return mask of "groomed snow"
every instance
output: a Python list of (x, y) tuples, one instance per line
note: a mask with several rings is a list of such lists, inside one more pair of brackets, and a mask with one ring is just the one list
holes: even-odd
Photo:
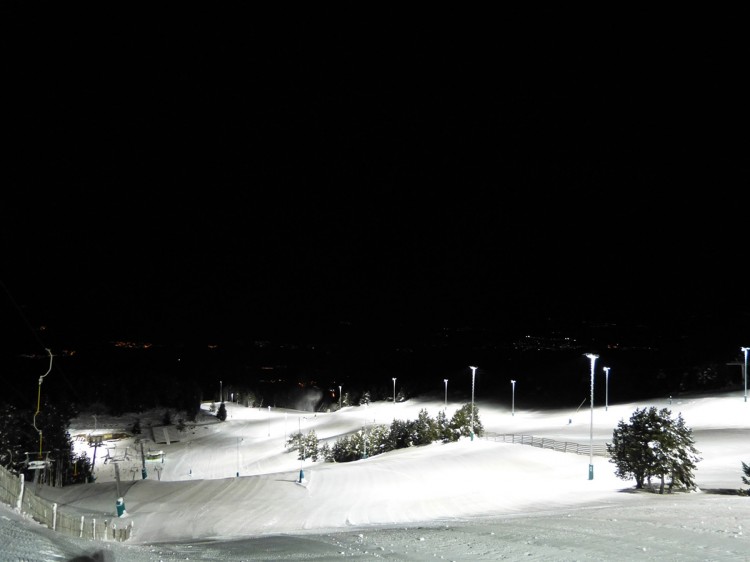
[[(66, 511), (114, 517), (118, 495), (113, 462), (103, 458), (120, 458), (120, 491), (127, 513), (118, 521), (134, 523), (133, 538), (125, 544), (79, 542), (62, 538), (2, 507), (0, 530), (20, 528), (65, 553), (97, 551), (107, 560), (270, 560), (351, 558), (489, 560), (526, 558), (544, 560), (750, 560), (750, 498), (726, 493), (743, 487), (741, 461), (750, 462), (750, 406), (738, 392), (719, 395), (614, 405), (594, 408), (593, 440), (596, 445), (610, 441), (617, 422), (644, 406), (667, 407), (691, 428), (702, 458), (695, 475), (700, 492), (662, 495), (633, 491), (634, 482), (616, 479), (612, 462), (594, 455), (594, 480), (588, 480), (589, 457), (480, 438), (399, 450), (349, 463), (304, 462), (283, 447), (287, 437), (300, 428), (304, 434), (313, 428), (319, 439), (329, 441), (373, 423), (388, 424), (394, 419), (416, 419), (422, 407), (433, 417), (444, 407), (443, 401), (410, 400), (403, 403), (378, 403), (327, 413), (245, 407), (227, 402), (228, 420), (219, 423), (208, 412), (170, 443), (144, 442), (144, 451), (164, 451), (163, 459), (146, 461), (147, 479), (141, 477), (140, 445), (130, 440), (107, 441), (97, 450), (96, 483), (39, 490)], [(590, 409), (530, 411), (476, 400), (480, 418), (487, 433), (529, 435), (582, 444), (590, 443)], [(87, 416), (74, 421), (71, 436), (115, 432), (132, 426), (134, 416), (111, 420)], [(8, 538), (1, 560), (37, 560), (13, 551), (18, 538)], [(462, 404), (447, 404), (448, 418)]]

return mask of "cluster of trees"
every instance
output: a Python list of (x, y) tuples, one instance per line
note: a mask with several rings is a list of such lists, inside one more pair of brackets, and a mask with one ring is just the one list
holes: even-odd
[(286, 444), (289, 451), (298, 451), (298, 459), (303, 460), (310, 458), (314, 462), (321, 458), (329, 462), (348, 462), (402, 448), (430, 444), (437, 441), (445, 443), (456, 441), (461, 437), (481, 436), (485, 433), (478, 413), (478, 409), (475, 404), (472, 426), (472, 404), (465, 404), (454, 413), (450, 420), (442, 410), (433, 419), (425, 409), (421, 409), (416, 420), (405, 420), (394, 419), (390, 426), (381, 424), (365, 427), (360, 431), (338, 438), (332, 446), (327, 443), (320, 445), (318, 438), (313, 429), (304, 436), (300, 433), (291, 435)]
[[(26, 480), (40, 482), (56, 486), (61, 486), (90, 481), (92, 477), (92, 465), (85, 453), (75, 454), (72, 439), (67, 430), (75, 413), (72, 405), (64, 403), (55, 404), (45, 399), (38, 412), (19, 408), (11, 404), (0, 404), (0, 464), (15, 474), (23, 473)], [(30, 467), (30, 461), (44, 461), (44, 467), (33, 471)]]
[[(637, 489), (642, 489), (647, 482), (650, 488), (652, 478), (658, 478), (660, 495), (675, 488), (694, 490), (696, 486), (694, 476), (696, 465), (701, 459), (694, 443), (691, 429), (686, 426), (681, 414), (673, 418), (670, 410), (652, 407), (635, 410), (628, 423), (621, 421), (613, 432), (613, 442), (607, 444), (611, 462), (615, 464), (617, 477), (628, 480), (635, 479)], [(315, 463), (321, 458), (328, 462), (349, 462), (401, 448), (424, 445), (436, 442), (450, 442), (472, 435), (471, 404), (465, 404), (448, 420), (443, 410), (434, 418), (430, 417), (426, 409), (421, 409), (416, 420), (393, 420), (390, 426), (379, 424), (337, 439), (332, 446), (321, 442), (313, 429), (305, 435), (297, 433), (290, 436), (286, 444), (289, 451), (297, 451), (299, 460), (311, 459)], [(474, 406), (473, 434), (481, 437), (485, 432), (478, 414), (478, 408)], [(742, 461), (743, 483), (750, 485), (750, 466)]]

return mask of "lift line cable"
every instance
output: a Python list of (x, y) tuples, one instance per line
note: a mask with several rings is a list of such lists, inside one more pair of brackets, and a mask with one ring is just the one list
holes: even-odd
[[(34, 338), (42, 348), (49, 352), (39, 335), (38, 331), (32, 325), (21, 307), (16, 301), (5, 283), (0, 278), (0, 287), (2, 287), (10, 301), (16, 309), (25, 325), (33, 335)], [(59, 362), (55, 366), (56, 372), (60, 374), (64, 382), (71, 391), (78, 397), (79, 393), (67, 377)]]

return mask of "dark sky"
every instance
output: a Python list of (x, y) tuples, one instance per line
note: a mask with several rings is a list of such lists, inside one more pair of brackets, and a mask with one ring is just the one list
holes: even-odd
[(3, 304), (10, 331), (26, 329), (23, 321), (48, 324), (62, 334), (151, 339), (320, 332), (343, 321), (380, 330), (398, 326), (407, 331), (438, 325), (480, 325), (506, 328), (546, 317), (647, 319), (729, 314), (748, 332), (748, 140), (747, 44), (731, 27), (731, 14), (685, 22), (638, 13), (627, 19), (553, 11), (445, 15), (436, 20), (338, 20), (320, 12), (321, 25), (264, 18), (247, 10), (217, 14), (207, 8), (178, 21), (154, 12), (131, 21), (107, 14), (93, 27), (67, 12), (40, 20), (6, 7), (9, 31), (4, 57), (6, 161), (1, 211)]

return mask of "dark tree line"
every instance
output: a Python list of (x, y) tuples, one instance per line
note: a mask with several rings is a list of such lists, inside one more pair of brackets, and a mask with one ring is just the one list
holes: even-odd
[[(0, 464), (12, 472), (19, 474), (23, 473), (26, 480), (43, 482), (52, 485), (61, 486), (89, 481), (92, 474), (91, 464), (85, 453), (76, 456), (70, 435), (67, 430), (76, 412), (70, 404), (56, 404), (49, 400), (44, 400), (40, 405), (39, 411), (28, 409), (20, 409), (10, 404), (0, 404)], [(44, 468), (32, 469), (35, 463), (41, 464)]]

